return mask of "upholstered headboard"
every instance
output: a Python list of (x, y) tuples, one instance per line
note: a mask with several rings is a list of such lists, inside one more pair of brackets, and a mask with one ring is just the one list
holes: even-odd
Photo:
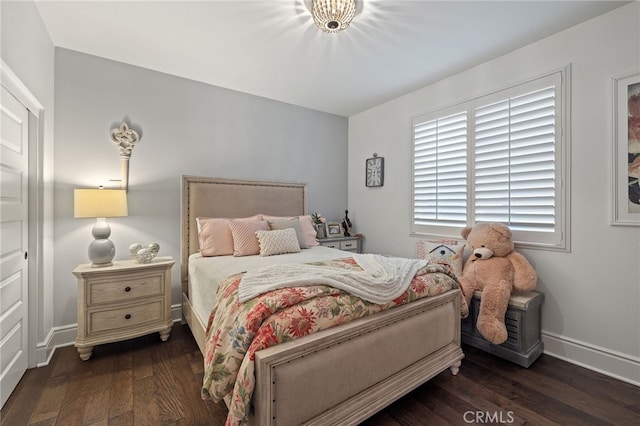
[(294, 216), (307, 214), (307, 184), (249, 181), (224, 179), (182, 175), (181, 204), (181, 276), (183, 292), (187, 292), (188, 274), (188, 256), (199, 251), (196, 217), (202, 217), (235, 218), (246, 217), (261, 213), (276, 216)]

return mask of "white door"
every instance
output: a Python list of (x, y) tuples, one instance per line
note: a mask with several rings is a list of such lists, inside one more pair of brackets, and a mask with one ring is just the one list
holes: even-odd
[(28, 263), (27, 258), (28, 172), (28, 113), (26, 108), (3, 87), (0, 98), (0, 131), (1, 135), (0, 142), (0, 407), (4, 404), (26, 370), (28, 363)]

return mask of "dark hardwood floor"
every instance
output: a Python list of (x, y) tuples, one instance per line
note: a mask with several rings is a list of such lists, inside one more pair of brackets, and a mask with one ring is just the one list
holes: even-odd
[[(203, 372), (202, 357), (187, 327), (175, 325), (170, 340), (163, 343), (156, 334), (123, 342), (96, 347), (93, 357), (85, 363), (80, 360), (74, 347), (58, 349), (49, 366), (29, 370), (0, 412), (0, 424), (8, 425), (223, 425), (226, 415), (225, 406), (200, 399), (200, 386)], [(627, 425), (640, 424), (640, 388), (544, 355), (529, 368), (525, 369), (465, 345), (465, 357), (459, 374), (455, 377), (446, 371), (366, 421), (367, 426), (499, 424), (533, 425)]]

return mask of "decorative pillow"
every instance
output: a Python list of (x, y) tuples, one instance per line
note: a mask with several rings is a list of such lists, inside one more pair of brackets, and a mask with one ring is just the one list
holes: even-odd
[(298, 241), (298, 237), (294, 228), (286, 228), (280, 230), (264, 231), (260, 230), (256, 232), (256, 236), (259, 242), (259, 256), (268, 256), (287, 253), (296, 253), (301, 251)]
[(211, 218), (197, 218), (198, 228), (198, 235), (200, 251), (201, 255), (206, 257), (210, 256), (233, 255), (233, 238), (229, 226), (231, 219)]
[(278, 220), (268, 220), (269, 226), (271, 230), (279, 230), (291, 228), (295, 230), (299, 245), (300, 249), (304, 249), (309, 247), (306, 242), (304, 234), (302, 230), (299, 219), (297, 218)]
[(298, 217), (299, 219), (306, 243), (308, 247), (318, 246), (319, 242), (317, 240), (317, 232), (312, 220), (311, 215), (304, 215)]
[[(305, 245), (308, 247), (318, 246), (319, 244), (316, 238), (317, 234), (311, 215), (291, 216), (278, 216), (262, 215), (262, 220), (272, 221), (283, 220), (288, 220), (298, 218), (300, 223), (301, 228), (304, 236)], [(302, 244), (301, 242), (301, 248), (305, 248)]]
[(461, 276), (463, 265), (463, 252), (466, 244), (458, 244), (457, 240), (427, 241), (418, 239), (417, 244), (418, 258), (431, 260), (431, 262), (448, 264), (456, 276)]
[(267, 221), (252, 221), (232, 220), (229, 225), (232, 233), (234, 247), (233, 256), (240, 256), (255, 255), (259, 254), (260, 250), (259, 244), (255, 233), (260, 230), (267, 231), (270, 229)]
[[(205, 257), (213, 256), (232, 255), (234, 251), (234, 246), (233, 237), (229, 226), (232, 219), (222, 218), (198, 217), (196, 221), (197, 226), (200, 251), (201, 255)], [(240, 221), (257, 221), (261, 220), (261, 215), (257, 215), (250, 217), (234, 219)]]

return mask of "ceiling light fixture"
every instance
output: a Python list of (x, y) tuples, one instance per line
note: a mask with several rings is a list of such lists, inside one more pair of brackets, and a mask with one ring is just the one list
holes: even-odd
[(321, 30), (330, 33), (335, 33), (343, 30), (347, 28), (354, 17), (356, 8), (355, 0), (313, 0), (311, 13), (316, 24)]

